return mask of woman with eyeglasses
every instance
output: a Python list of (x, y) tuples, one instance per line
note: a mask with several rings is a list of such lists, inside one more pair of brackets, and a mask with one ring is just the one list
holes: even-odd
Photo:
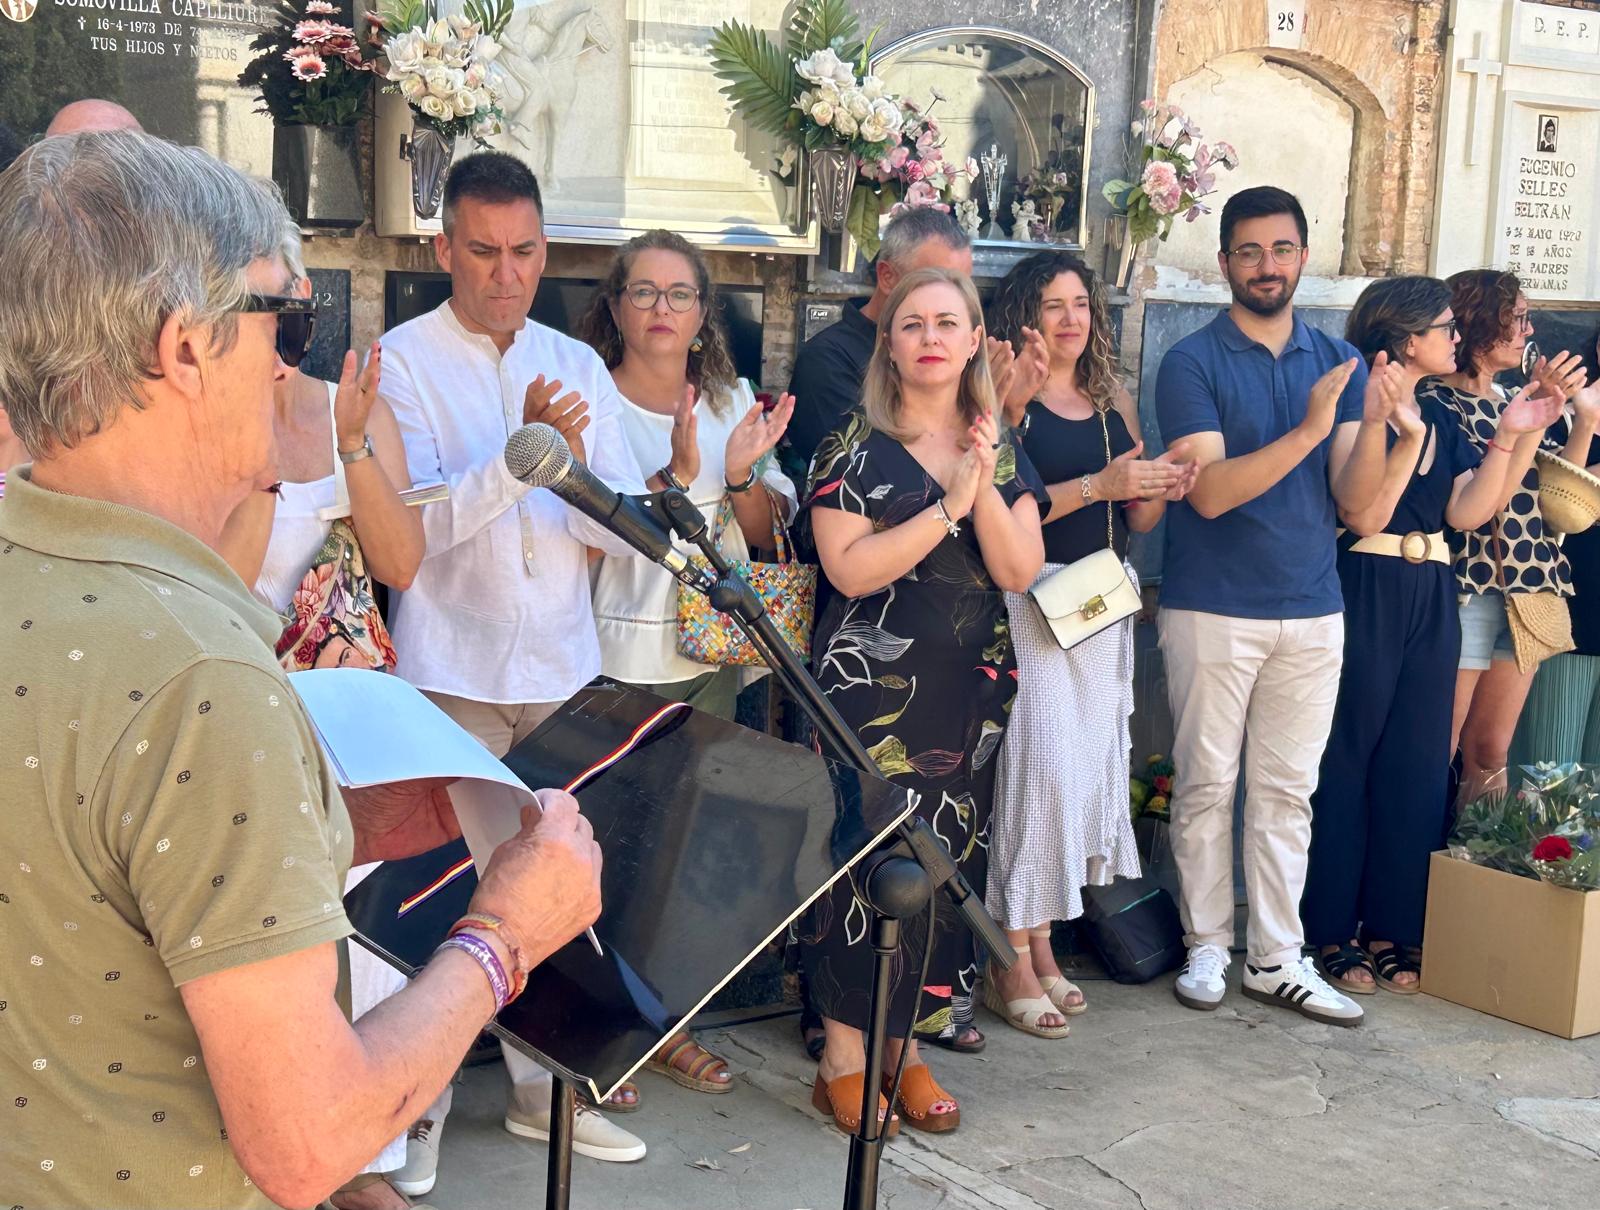
[[(412, 486), (399, 427), (387, 404), (378, 398), (380, 348), (374, 341), (366, 367), (358, 369), (356, 351), (346, 352), (339, 383), (324, 382), (299, 370), (313, 334), (315, 311), (297, 240), (283, 254), (298, 283), (295, 297), (251, 299), (250, 309), (278, 314), (277, 356), (294, 371), (274, 386), (274, 431), (280, 482), (274, 491), (255, 493), (238, 507), (223, 530), (219, 551), (260, 600), (285, 617), (287, 625), (280, 656), (288, 666), (393, 668), (396, 659), (374, 601), (363, 594), (327, 609), (328, 568), (355, 571), (357, 584), (368, 576), (400, 592), (411, 585), (424, 553), (423, 526), (416, 510), (405, 505), (398, 494)], [(334, 513), (345, 506), (354, 550), (329, 553), (330, 542), (336, 541)]]
[(1378, 496), (1363, 510), (1340, 509), (1338, 568), (1345, 608), (1345, 656), (1335, 713), (1312, 805), (1312, 841), (1300, 918), (1325, 978), (1346, 993), (1416, 993), (1429, 855), (1439, 844), (1446, 818), (1451, 698), (1462, 640), (1448, 530), (1475, 530), (1503, 506), (1528, 467), (1551, 410), (1538, 391), (1524, 391), (1506, 405), (1495, 422), (1493, 442), (1482, 452), (1462, 432), (1455, 411), (1431, 388), (1419, 393), (1417, 384), (1455, 373), (1459, 337), (1448, 284), (1415, 275), (1377, 281), (1364, 291), (1348, 318), (1346, 335), (1393, 398), (1384, 478)]
[[(773, 547), (775, 523), (786, 525), (797, 509), (795, 486), (778, 468), (772, 453), (793, 411), (793, 399), (785, 394), (769, 413), (755, 398), (751, 385), (736, 374), (704, 254), (679, 235), (660, 229), (646, 232), (621, 246), (577, 333), (602, 356), (623, 401), (623, 425), (634, 456), (653, 491), (684, 490), (720, 537), (720, 549), (731, 559), (746, 559), (752, 549)], [(736, 667), (714, 667), (691, 660), (677, 652), (677, 581), (667, 570), (641, 558), (604, 555), (595, 570), (593, 606), (605, 675), (730, 720), (747, 671)], [(699, 1045), (686, 1030), (664, 1045), (648, 1066), (682, 1086), (707, 1093), (726, 1093), (733, 1087), (726, 1062)], [(637, 1106), (637, 1091), (629, 1084), (606, 1109), (631, 1110)]]
[[(1510, 744), (1535, 672), (1518, 670), (1507, 611), (1508, 597), (1532, 592), (1565, 600), (1573, 594), (1570, 566), (1556, 538), (1545, 530), (1539, 499), (1539, 470), (1532, 460), (1545, 426), (1558, 418), (1565, 402), (1578, 396), (1586, 379), (1580, 358), (1562, 353), (1551, 359), (1538, 359), (1532, 373), (1549, 414), (1537, 433), (1523, 433), (1514, 447), (1519, 480), (1506, 505), (1485, 524), (1465, 531), (1456, 563), (1462, 642), (1454, 699), (1452, 750), (1460, 743), (1462, 794), (1473, 794), (1507, 763)], [(1507, 399), (1495, 376), (1521, 367), (1533, 331), (1527, 300), (1515, 275), (1497, 269), (1463, 271), (1448, 279), (1461, 338), (1455, 371), (1426, 383), (1419, 393), (1452, 407), (1464, 432), (1486, 458), (1507, 442), (1496, 434)], [(1554, 451), (1581, 464), (1595, 430), (1597, 407), (1586, 395), (1566, 446)]]

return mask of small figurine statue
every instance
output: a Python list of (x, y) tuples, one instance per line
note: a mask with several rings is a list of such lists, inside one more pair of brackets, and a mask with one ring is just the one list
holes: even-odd
[(954, 212), (957, 223), (967, 234), (970, 239), (976, 240), (979, 236), (981, 228), (981, 219), (977, 200), (969, 198), (955, 202)]
[(1034, 237), (1034, 230), (1039, 220), (1034, 201), (1030, 199), (1023, 199), (1012, 203), (1011, 208), (1014, 220), (1011, 237), (1014, 242), (1031, 242)]

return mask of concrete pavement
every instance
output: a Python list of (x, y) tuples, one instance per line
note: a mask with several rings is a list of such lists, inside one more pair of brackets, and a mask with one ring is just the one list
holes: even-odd
[[(1060, 1043), (1029, 1038), (980, 1011), (991, 1044), (979, 1058), (932, 1051), (934, 1071), (963, 1102), (962, 1128), (942, 1137), (904, 1131), (887, 1149), (879, 1201), (884, 1210), (989, 1207), (1011, 1210), (1319, 1210), (1381, 1206), (1420, 1209), (1591, 1207), (1600, 1197), (1600, 1037), (1567, 1042), (1425, 996), (1364, 996), (1369, 1019), (1356, 1030), (1325, 1026), (1240, 996), (1235, 958), (1228, 997), (1212, 1015), (1185, 1009), (1171, 996), (1170, 975), (1142, 988), (1086, 981), (1089, 1009)], [(819, 1210), (840, 1205), (847, 1143), (809, 1107), (812, 1066), (803, 1058), (791, 1017), (705, 1035), (736, 1071), (736, 1091), (723, 1097), (692, 1093), (654, 1075), (641, 1076), (642, 1109), (618, 1120), (647, 1139), (651, 1154), (637, 1165), (611, 1165), (575, 1158), (574, 1210)], [(501, 1129), (503, 1074), (498, 1064), (468, 1071), (445, 1132), (439, 1183), (428, 1201), (442, 1210), (522, 1210), (543, 1205), (545, 1147), (512, 1138)]]

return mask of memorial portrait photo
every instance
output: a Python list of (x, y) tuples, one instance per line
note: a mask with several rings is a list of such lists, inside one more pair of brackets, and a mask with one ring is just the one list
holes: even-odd
[(1538, 152), (1542, 154), (1553, 154), (1557, 152), (1558, 132), (1558, 119), (1551, 115), (1541, 115), (1539, 121)]

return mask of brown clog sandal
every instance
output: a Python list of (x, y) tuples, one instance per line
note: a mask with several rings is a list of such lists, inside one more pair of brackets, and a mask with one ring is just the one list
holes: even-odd
[[(956, 1129), (960, 1122), (960, 1111), (954, 1097), (939, 1085), (926, 1064), (918, 1063), (905, 1069), (897, 1096), (896, 1108), (910, 1127), (929, 1133), (943, 1133)], [(933, 1106), (940, 1102), (947, 1102), (957, 1107), (947, 1112), (933, 1113)], [(891, 1080), (886, 1076), (882, 1084), (886, 1090)]]
[[(837, 1129), (846, 1134), (854, 1134), (859, 1127), (865, 1080), (863, 1072), (840, 1076), (831, 1081), (825, 1080), (819, 1073), (814, 1080), (812, 1092), (812, 1104), (818, 1111), (831, 1116)], [(893, 1138), (898, 1134), (899, 1117), (891, 1114), (882, 1133), (884, 1138)], [(887, 1098), (880, 1092), (878, 1097), (880, 1113), (888, 1113)]]
[[(726, 1061), (703, 1047), (686, 1031), (681, 1031), (660, 1048), (645, 1065), (647, 1069), (667, 1077), (682, 1086), (693, 1090), (714, 1094), (732, 1092), (733, 1085)], [(719, 1072), (727, 1077), (720, 1079), (712, 1078)]]

